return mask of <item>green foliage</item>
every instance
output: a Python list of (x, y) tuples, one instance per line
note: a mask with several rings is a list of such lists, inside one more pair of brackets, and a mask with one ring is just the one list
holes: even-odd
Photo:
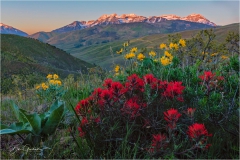
[(15, 115), (19, 122), (11, 124), (8, 128), (7, 126), (1, 124), (1, 128), (0, 133), (1, 135), (6, 134), (15, 134), (24, 133), (28, 134), (26, 138), (24, 140), (23, 144), (27, 144), (33, 146), (39, 146), (39, 144), (42, 140), (46, 140), (48, 136), (54, 133), (57, 127), (66, 113), (66, 109), (64, 103), (60, 101), (55, 101), (55, 103), (50, 107), (48, 111), (41, 114), (34, 113), (32, 114), (27, 113), (27, 111), (20, 109), (17, 105), (13, 104), (13, 108)]

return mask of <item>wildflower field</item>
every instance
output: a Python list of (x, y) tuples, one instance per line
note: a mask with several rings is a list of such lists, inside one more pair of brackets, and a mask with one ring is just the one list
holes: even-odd
[(46, 80), (40, 84), (36, 84), (34, 88), (28, 88), (23, 94), (20, 89), (15, 89), (15, 93), (10, 99), (2, 100), (1, 113), (1, 157), (10, 159), (17, 158), (25, 158), (34, 159), (45, 158), (50, 159), (54, 158), (61, 159), (65, 158), (80, 159), (149, 159), (157, 158), (162, 159), (239, 159), (239, 35), (230, 31), (224, 43), (215, 42), (215, 35), (213, 30), (203, 30), (190, 39), (184, 39), (178, 34), (168, 37), (168, 43), (162, 43), (154, 48), (138, 48), (132, 45), (130, 41), (124, 43), (121, 47), (115, 48), (114, 54), (121, 55), (125, 65), (113, 63), (111, 72), (103, 70), (99, 67), (89, 69), (87, 74), (79, 74), (78, 77), (71, 75), (64, 79), (56, 73), (50, 73), (46, 76)]

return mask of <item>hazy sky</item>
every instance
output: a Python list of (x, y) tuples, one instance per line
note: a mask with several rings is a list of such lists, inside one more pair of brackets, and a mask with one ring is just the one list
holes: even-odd
[(218, 1), (214, 0), (210, 1), (161, 1), (125, 1), (121, 0), (117, 1), (112, 0), (110, 1), (102, 1), (98, 0), (92, 1), (22, 1), (14, 1), (6, 0), (1, 2), (1, 22), (14, 27), (30, 34), (40, 31), (44, 31), (48, 32), (54, 29), (62, 27), (75, 21), (87, 20), (94, 20), (105, 14), (110, 14), (115, 13), (119, 15), (133, 13), (144, 16), (159, 16), (165, 14), (175, 14), (183, 17), (193, 13), (197, 13), (201, 14), (208, 19), (218, 25), (224, 25), (239, 22), (239, 0), (231, 1)]

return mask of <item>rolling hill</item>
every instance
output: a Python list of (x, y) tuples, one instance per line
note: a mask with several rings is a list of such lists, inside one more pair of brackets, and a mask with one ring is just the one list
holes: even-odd
[(79, 73), (79, 71), (83, 72), (87, 72), (87, 68), (94, 67), (90, 64), (77, 58), (72, 56), (64, 51), (48, 44), (40, 42), (41, 41), (30, 38), (21, 37), (16, 35), (12, 35), (2, 34), (1, 37), (1, 79), (2, 77), (1, 90), (2, 92), (6, 92), (12, 84), (13, 79), (13, 75), (21, 77), (26, 79), (29, 81), (29, 85), (33, 84), (37, 82), (39, 83), (47, 74), (52, 73), (56, 73), (60, 75), (60, 77), (64, 78), (69, 74), (75, 74)]
[[(116, 50), (117, 50), (122, 47), (122, 44), (126, 41), (120, 40), (115, 40), (117, 41), (107, 43), (105, 44), (98, 44), (87, 46), (82, 46), (78, 48), (71, 48), (70, 45), (68, 49), (66, 45), (65, 49), (74, 56), (95, 64), (102, 66), (104, 68), (109, 68), (113, 62), (118, 63), (123, 63), (123, 61), (122, 57), (116, 54)], [(158, 47), (161, 43), (167, 42), (169, 33), (166, 34), (156, 34), (142, 37), (133, 39), (130, 39), (131, 45), (131, 46), (135, 46), (139, 48), (145, 48), (143, 47), (152, 48)], [(215, 28), (214, 30), (216, 35), (216, 41), (217, 39), (220, 43), (221, 42), (225, 41), (225, 39), (229, 31), (233, 31), (236, 33), (240, 32), (239, 31), (239, 23), (235, 23), (237, 24), (233, 24)], [(201, 29), (200, 30), (198, 29), (199, 30), (194, 30), (178, 32), (178, 33), (182, 35), (182, 38), (186, 38), (186, 39), (190, 38), (198, 33)], [(110, 53), (113, 52), (113, 54)], [(176, 33), (171, 33), (174, 34)]]

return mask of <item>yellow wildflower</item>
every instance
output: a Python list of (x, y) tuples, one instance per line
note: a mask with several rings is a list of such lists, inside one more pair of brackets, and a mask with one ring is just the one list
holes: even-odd
[(184, 39), (180, 39), (179, 42), (179, 44), (183, 47), (187, 46), (186, 45), (186, 43)]
[(39, 85), (34, 88), (37, 90), (41, 87)]
[(154, 59), (153, 62), (157, 63), (158, 61), (158, 59)]
[(58, 79), (60, 77), (56, 74), (54, 74), (53, 77), (53, 79)]
[(49, 83), (51, 84), (55, 84), (55, 80), (50, 80)]
[(48, 89), (48, 86), (44, 83), (42, 83), (41, 86), (43, 90), (44, 90)]
[(130, 44), (127, 43), (129, 42), (125, 43), (124, 42), (123, 46), (126, 47)]
[(123, 52), (123, 48), (121, 48), (120, 51), (116, 51), (117, 54), (121, 54)]
[(165, 50), (164, 55), (168, 57), (172, 56), (167, 50), (166, 52)]
[(49, 79), (53, 78), (52, 74), (48, 74), (47, 77)]
[(135, 54), (131, 52), (131, 53), (126, 54), (125, 57), (126, 59), (130, 59), (136, 56), (135, 55)]
[(228, 59), (230, 57), (226, 56), (221, 56), (222, 59)]
[(170, 49), (175, 48), (175, 50), (178, 50), (179, 47), (178, 46), (176, 43), (172, 43), (172, 41), (169, 45), (169, 47)]
[(202, 52), (202, 55), (205, 55), (203, 54), (208, 55), (208, 54), (209, 53), (205, 52), (206, 53)]
[(62, 85), (62, 82), (60, 80), (56, 80), (55, 83), (55, 84), (60, 85)]
[(151, 57), (155, 57), (156, 55), (157, 54), (153, 51), (149, 52), (149, 54)]
[(137, 52), (137, 47), (135, 47), (131, 49), (130, 52), (134, 53)]
[(167, 46), (167, 45), (163, 43), (161, 44), (160, 45), (160, 49), (164, 49), (165, 48), (166, 50)]
[(118, 65), (116, 65), (115, 70), (116, 73), (119, 72), (120, 68), (120, 66)]
[(211, 57), (216, 56), (218, 55), (218, 53), (214, 53), (210, 55), (213, 56)]
[(171, 49), (174, 48), (174, 44), (171, 42), (169, 45), (170, 50)]
[(140, 53), (139, 53), (137, 57), (137, 59), (141, 61), (145, 58), (144, 54)]
[(170, 58), (168, 58), (164, 56), (160, 58), (161, 64), (165, 66), (170, 64), (171, 63), (169, 59)]
[(175, 51), (176, 49), (177, 51), (179, 47), (178, 44), (174, 44)]

